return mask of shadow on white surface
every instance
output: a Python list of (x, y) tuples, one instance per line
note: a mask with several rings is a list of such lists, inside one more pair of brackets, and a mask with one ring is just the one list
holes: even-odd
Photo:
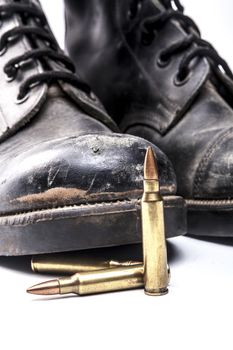
[[(102, 259), (109, 260), (129, 260), (142, 261), (142, 247), (140, 243), (136, 245), (132, 245), (102, 249), (98, 249), (89, 251), (86, 252), (92, 256), (100, 256), (104, 258)], [(0, 267), (7, 269), (14, 270), (22, 273), (33, 274), (35, 273), (31, 269), (31, 256), (21, 256), (15, 257), (10, 256), (6, 257), (0, 257)], [(170, 240), (167, 243), (168, 259), (170, 264), (181, 260), (185, 258), (181, 249)], [(81, 254), (78, 251), (77, 254)], [(70, 253), (65, 253), (68, 255)]]
[(194, 236), (190, 236), (190, 238), (191, 238), (205, 242), (207, 242), (214, 243), (218, 245), (222, 245), (226, 246), (233, 247), (233, 237), (216, 237), (202, 236), (198, 237)]
[(31, 269), (31, 265), (30, 264), (31, 258), (28, 256), (24, 256), (20, 257), (0, 257), (0, 267), (7, 269), (14, 270), (23, 273), (33, 273)]

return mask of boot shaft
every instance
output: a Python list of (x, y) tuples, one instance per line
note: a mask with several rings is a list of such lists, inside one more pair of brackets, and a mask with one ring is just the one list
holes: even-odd
[[(218, 54), (212, 45), (201, 38), (199, 30), (192, 19), (186, 16), (178, 0), (172, 0), (114, 1), (101, 1), (101, 6), (96, 6), (98, 15), (95, 19), (83, 20), (89, 14), (88, 5), (77, 22), (75, 18), (78, 8), (69, 8), (70, 1), (66, 0), (67, 19), (71, 21), (67, 25), (67, 46), (75, 63), (82, 67), (86, 78), (122, 131), (142, 137), (159, 146), (173, 162), (178, 180), (178, 193), (187, 198), (225, 198), (233, 195), (231, 177), (227, 182), (222, 174), (227, 173), (229, 168), (224, 151), (217, 155), (219, 160), (205, 163), (212, 151), (212, 141), (216, 146), (223, 135), (227, 137), (231, 132), (233, 113), (232, 93), (233, 89), (232, 73), (226, 63)], [(76, 37), (70, 40), (71, 35), (78, 27), (82, 29), (84, 37), (81, 41)], [(91, 64), (86, 65), (87, 56), (91, 57)], [(225, 74), (220, 71), (219, 66), (223, 68)], [(231, 149), (229, 145), (222, 148)], [(106, 16), (111, 20), (105, 21)], [(87, 31), (88, 37), (84, 36)], [(100, 44), (103, 39), (104, 45)]]
[[(149, 127), (154, 127), (159, 134), (166, 134), (182, 116), (207, 78), (209, 70), (206, 60), (196, 61), (193, 67), (192, 79), (180, 84), (176, 81), (178, 69), (182, 60), (182, 55), (175, 55), (171, 63), (162, 65), (161, 54), (165, 48), (178, 41), (185, 40), (188, 34), (181, 27), (178, 22), (170, 21), (153, 32), (149, 30), (149, 41), (144, 23), (146, 19), (157, 16), (165, 11), (165, 7), (158, 1), (147, 0), (139, 1), (91, 1), (91, 5), (79, 0), (76, 4), (72, 1), (66, 0), (66, 18), (67, 22), (66, 41), (67, 48), (75, 63), (82, 67), (83, 76), (90, 84), (107, 109), (109, 113), (125, 131), (125, 120), (132, 119), (136, 122), (140, 122), (144, 114), (148, 115), (147, 122)], [(83, 9), (80, 15), (79, 8)]]

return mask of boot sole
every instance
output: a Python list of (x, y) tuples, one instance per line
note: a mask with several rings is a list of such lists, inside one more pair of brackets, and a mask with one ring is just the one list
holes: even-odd
[(233, 200), (227, 200), (186, 200), (187, 210), (188, 232), (189, 235), (201, 236), (222, 237), (233, 237)]
[[(77, 205), (48, 209), (34, 211), (4, 216), (0, 216), (0, 255), (7, 255), (9, 256), (51, 253), (94, 248), (124, 245), (137, 243), (141, 242), (141, 222), (140, 201), (136, 200), (111, 202), (106, 202), (93, 204)], [(185, 234), (187, 232), (186, 211), (185, 202), (181, 197), (173, 196), (164, 197), (165, 211), (165, 218), (166, 236), (169, 238)]]

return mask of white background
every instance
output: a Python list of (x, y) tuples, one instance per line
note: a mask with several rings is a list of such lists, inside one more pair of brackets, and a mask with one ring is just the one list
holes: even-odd
[[(233, 259), (233, 239), (198, 240), (186, 237), (181, 237), (170, 240), (168, 247), (172, 276), (169, 295), (158, 298), (145, 296), (142, 290), (101, 295), (88, 297), (38, 298), (25, 293), (26, 287), (42, 281), (47, 277), (36, 275), (30, 272), (29, 258), (0, 258), (0, 275), (1, 279), (0, 294), (0, 349), (5, 350), (18, 348), (27, 350), (48, 349), (104, 349), (183, 349), (187, 350), (198, 349), (232, 349), (233, 281), (232, 275)], [(186, 12), (191, 15), (201, 27), (204, 38), (209, 39), (233, 67), (232, 45), (233, 23), (232, 19), (233, 9), (232, 0), (214, 0), (196, 1), (185, 0)], [(62, 5), (62, 1), (43, 0), (42, 3), (57, 37), (62, 45), (64, 31)]]

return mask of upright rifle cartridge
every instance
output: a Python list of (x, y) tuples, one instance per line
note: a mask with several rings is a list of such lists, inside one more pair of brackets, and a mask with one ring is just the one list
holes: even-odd
[(165, 235), (164, 216), (163, 200), (160, 194), (160, 188), (159, 183), (157, 162), (156, 162), (152, 148), (148, 147), (145, 159), (144, 168), (144, 191), (141, 203), (142, 227), (143, 256), (144, 264), (144, 273), (145, 293), (149, 295), (162, 295), (168, 293), (169, 273), (167, 263), (167, 255)]

